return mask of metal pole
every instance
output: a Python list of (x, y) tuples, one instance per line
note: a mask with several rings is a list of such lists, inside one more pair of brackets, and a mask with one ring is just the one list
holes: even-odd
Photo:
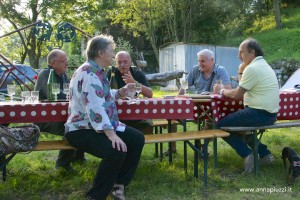
[(90, 38), (94, 37), (86, 33), (80, 29), (71, 24), (72, 23), (66, 22), (68, 24), (78, 31), (85, 35), (86, 36), (90, 37)]
[(22, 30), (35, 25), (41, 22), (41, 20), (38, 20), (37, 22), (30, 24), (18, 29), (11, 32), (3, 35), (1, 36), (0, 37), (1, 38), (5, 37), (14, 33)]

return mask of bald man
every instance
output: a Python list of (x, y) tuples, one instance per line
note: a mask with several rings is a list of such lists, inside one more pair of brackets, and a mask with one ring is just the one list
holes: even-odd
[[(141, 94), (146, 97), (151, 98), (153, 94), (152, 90), (149, 86), (148, 82), (145, 75), (141, 70), (131, 68), (132, 62), (131, 57), (129, 53), (126, 51), (121, 51), (117, 53), (115, 57), (116, 67), (111, 68), (107, 73), (107, 76), (109, 80), (111, 79), (111, 75), (112, 69), (115, 73), (115, 76), (118, 87), (119, 88), (123, 88), (126, 84), (138, 82), (142, 84), (142, 90)], [(150, 120), (122, 120), (122, 122), (129, 126), (133, 127), (139, 130), (145, 134), (146, 133), (147, 134), (152, 133), (152, 121)]]

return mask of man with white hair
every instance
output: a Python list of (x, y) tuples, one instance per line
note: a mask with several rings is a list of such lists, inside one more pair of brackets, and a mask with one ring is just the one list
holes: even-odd
[[(214, 54), (211, 50), (207, 49), (203, 49), (197, 53), (198, 61), (198, 65), (195, 65), (191, 70), (188, 75), (186, 79), (189, 88), (193, 86), (194, 86), (197, 94), (199, 94), (203, 92), (212, 92), (213, 90), (213, 86), (216, 82), (217, 80), (221, 80), (223, 85), (225, 89), (230, 89), (232, 88), (230, 78), (228, 73), (225, 68), (225, 67), (215, 64), (215, 58)], [(184, 90), (180, 88), (179, 94), (184, 94)]]

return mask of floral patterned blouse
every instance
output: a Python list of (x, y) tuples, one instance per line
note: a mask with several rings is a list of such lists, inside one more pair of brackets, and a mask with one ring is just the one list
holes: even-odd
[(117, 90), (110, 90), (109, 83), (104, 71), (98, 64), (91, 60), (89, 60), (79, 67), (75, 72), (70, 82), (70, 99), (68, 111), (69, 116), (65, 125), (66, 132), (73, 131), (81, 129), (93, 129), (97, 131), (106, 130), (115, 130), (123, 132), (125, 129), (125, 125), (119, 121), (114, 97), (116, 96)]

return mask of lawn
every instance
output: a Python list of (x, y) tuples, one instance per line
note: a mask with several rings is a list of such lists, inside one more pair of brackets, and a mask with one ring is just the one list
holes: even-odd
[[(184, 174), (183, 161), (183, 146), (182, 142), (177, 142), (178, 151), (173, 157), (173, 163), (169, 164), (167, 157), (162, 162), (154, 156), (154, 145), (150, 144), (145, 146), (137, 172), (132, 182), (126, 189), (127, 199), (131, 200), (146, 199), (170, 200), (173, 199), (243, 199), (296, 199), (300, 197), (300, 180), (296, 180), (295, 185), (287, 185), (283, 164), (281, 157), (281, 151), (283, 147), (290, 146), (300, 153), (300, 145), (299, 128), (289, 128), (287, 129), (277, 129), (267, 132), (263, 137), (263, 142), (267, 144), (274, 155), (276, 160), (271, 165), (261, 168), (259, 175), (250, 174), (246, 175), (242, 174), (243, 168), (243, 160), (222, 140), (218, 140), (219, 169), (213, 169), (212, 145), (209, 146), (209, 174), (208, 187), (204, 189), (202, 181), (203, 163), (199, 164), (200, 174), (200, 179), (193, 178), (193, 154), (191, 150), (188, 151), (188, 173)], [(34, 152), (27, 154), (19, 154), (8, 164), (8, 174), (7, 181), (0, 184), (0, 199), (11, 200), (15, 199), (30, 200), (63, 200), (67, 199), (74, 200), (79, 200), (84, 199), (84, 194), (91, 185), (92, 180), (100, 159), (87, 155), (88, 162), (83, 165), (76, 164), (72, 165), (76, 172), (69, 174), (63, 170), (55, 170), (54, 166), (58, 151), (49, 151), (47, 152)], [(42, 134), (41, 140), (56, 137), (49, 134)], [(196, 129), (195, 124), (189, 122), (188, 129)], [(252, 192), (243, 192), (242, 189), (252, 189)], [(166, 148), (167, 144), (163, 146)]]
[[(275, 162), (270, 165), (261, 168), (259, 175), (249, 174), (248, 175), (242, 174), (243, 170), (243, 160), (221, 139), (218, 140), (218, 157), (219, 169), (213, 169), (213, 159), (212, 144), (209, 145), (208, 187), (204, 189), (202, 180), (203, 174), (203, 161), (199, 165), (199, 171), (200, 175), (198, 179), (193, 177), (193, 153), (191, 149), (188, 149), (188, 170), (187, 175), (184, 171), (183, 160), (183, 142), (177, 142), (177, 152), (173, 157), (173, 164), (169, 163), (166, 156), (162, 161), (155, 157), (155, 149), (153, 144), (147, 144), (144, 148), (139, 166), (132, 182), (126, 189), (127, 200), (164, 200), (219, 199), (291, 199), (300, 199), (300, 180), (296, 180), (295, 185), (288, 185), (286, 179), (285, 173), (281, 156), (282, 149), (286, 146), (292, 147), (300, 154), (300, 128), (287, 128), (285, 129), (274, 129), (265, 133), (262, 139), (263, 142), (268, 145), (275, 157)], [(86, 155), (88, 162), (82, 165), (77, 164), (73, 164), (75, 172), (70, 174), (63, 170), (55, 170), (54, 165), (59, 151), (44, 151), (19, 154), (8, 164), (7, 181), (0, 183), (0, 200), (14, 200), (18, 199), (27, 200), (83, 200), (85, 193), (91, 186), (96, 169), (100, 160), (90, 155)], [(176, 93), (163, 91), (158, 88), (154, 88), (154, 97), (160, 97), (166, 94), (172, 95)], [(42, 132), (40, 140), (58, 139), (59, 137)], [(195, 130), (197, 125), (189, 121), (188, 126), (188, 130)], [(178, 131), (183, 131), (179, 125)], [(164, 144), (165, 150), (168, 144)], [(247, 192), (244, 190), (254, 190)]]

